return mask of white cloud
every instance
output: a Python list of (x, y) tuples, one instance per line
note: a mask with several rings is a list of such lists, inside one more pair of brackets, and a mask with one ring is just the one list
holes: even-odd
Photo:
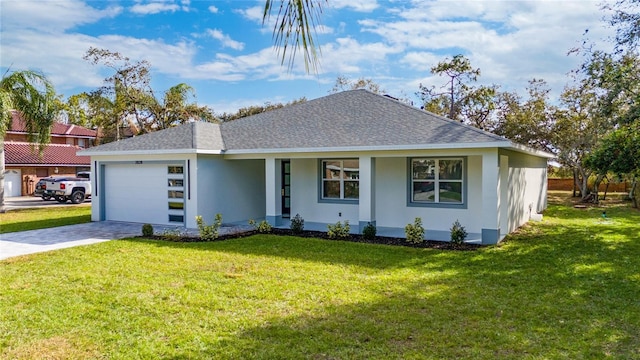
[(386, 68), (394, 66), (394, 64), (388, 62), (388, 56), (397, 54), (401, 51), (400, 47), (389, 45), (381, 42), (369, 43), (362, 43), (352, 38), (339, 38), (333, 43), (322, 45), (321, 69), (321, 73), (334, 72), (341, 74), (357, 73), (361, 72), (363, 68), (375, 67), (378, 71), (385, 71)]
[(376, 0), (331, 0), (328, 4), (329, 7), (337, 9), (349, 8), (352, 10), (360, 12), (370, 12), (380, 7)]
[(219, 12), (219, 10), (216, 6), (212, 5), (208, 7), (208, 11), (215, 14)]
[(244, 43), (233, 40), (229, 35), (225, 34), (219, 29), (207, 29), (207, 35), (215, 39), (220, 41), (222, 43), (223, 47), (227, 47), (231, 48), (235, 50), (243, 50), (244, 46)]
[[(236, 10), (236, 12), (240, 14), (247, 19), (253, 21), (257, 23), (262, 23), (264, 10), (264, 7), (258, 6), (254, 6), (248, 8)], [(275, 21), (275, 17), (274, 20), (272, 21)]]
[(155, 14), (165, 12), (175, 12), (179, 10), (180, 6), (176, 4), (160, 2), (153, 2), (145, 4), (137, 4), (131, 7), (130, 10), (133, 13), (145, 15), (148, 14)]
[(103, 9), (94, 8), (83, 2), (78, 0), (60, 0), (58, 1), (3, 1), (0, 13), (2, 25), (2, 31), (3, 35), (15, 29), (36, 29), (43, 32), (54, 33), (66, 30), (79, 25), (94, 23), (104, 18), (114, 17), (122, 12), (122, 7), (116, 6), (110, 6)]

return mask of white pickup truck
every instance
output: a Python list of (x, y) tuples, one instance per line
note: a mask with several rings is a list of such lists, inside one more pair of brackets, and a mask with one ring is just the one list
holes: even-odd
[(46, 182), (46, 191), (50, 194), (60, 203), (64, 203), (70, 200), (73, 204), (79, 204), (85, 201), (85, 199), (90, 198), (91, 194), (91, 183), (89, 179), (85, 178), (65, 178)]

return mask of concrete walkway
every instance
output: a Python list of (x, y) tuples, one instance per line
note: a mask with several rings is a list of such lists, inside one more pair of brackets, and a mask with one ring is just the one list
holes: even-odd
[[(103, 221), (44, 229), (0, 234), (0, 260), (22, 255), (37, 253), (76, 246), (93, 244), (111, 240), (141, 235), (142, 224), (110, 221)], [(192, 236), (198, 236), (198, 231), (194, 229), (179, 228), (163, 225), (153, 225), (155, 234), (161, 234), (167, 229), (174, 229)], [(220, 235), (247, 230), (246, 226), (241, 229), (237, 227), (223, 227), (219, 231)]]

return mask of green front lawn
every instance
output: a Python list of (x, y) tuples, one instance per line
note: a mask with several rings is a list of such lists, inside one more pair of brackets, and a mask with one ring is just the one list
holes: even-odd
[(130, 239), (16, 258), (0, 262), (0, 358), (106, 358), (327, 359), (523, 359), (640, 359), (640, 213), (622, 205), (607, 207), (607, 218), (602, 218), (602, 208), (578, 209), (562, 205), (551, 205), (543, 221), (526, 227), (500, 245), (473, 251), (420, 249), (265, 235), (212, 243), (176, 243)]
[(71, 206), (67, 207), (61, 206), (53, 206), (51, 207), (16, 210), (7, 211), (6, 213), (0, 213), (0, 233), (5, 233), (48, 228), (73, 224), (86, 223), (91, 221), (91, 206)]

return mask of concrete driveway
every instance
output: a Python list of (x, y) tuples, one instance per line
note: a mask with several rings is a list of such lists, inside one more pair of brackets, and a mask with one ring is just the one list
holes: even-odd
[[(0, 260), (18, 256), (54, 250), (77, 246), (93, 244), (116, 239), (138, 236), (142, 234), (142, 224), (111, 221), (102, 221), (44, 229), (0, 234)], [(195, 237), (199, 235), (198, 230), (166, 225), (153, 225), (155, 234), (161, 234), (166, 230), (177, 230), (186, 235)], [(245, 232), (253, 230), (252, 226), (244, 225), (223, 225), (219, 230), (219, 235), (224, 235)]]
[(53, 228), (0, 234), (0, 260), (6, 259), (11, 257), (47, 251), (82, 245), (93, 244), (110, 240), (134, 236), (141, 235), (141, 225), (132, 223), (106, 222), (95, 222), (91, 223), (64, 226)]

